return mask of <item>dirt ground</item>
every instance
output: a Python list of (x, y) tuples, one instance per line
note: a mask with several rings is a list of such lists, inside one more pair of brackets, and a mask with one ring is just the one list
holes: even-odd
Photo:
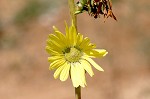
[[(45, 50), (46, 42), (48, 35), (53, 31), (52, 26), (54, 25), (64, 32), (64, 20), (66, 20), (69, 24), (70, 22), (69, 10), (67, 4), (67, 0), (64, 0), (56, 2), (52, 0), (37, 0), (38, 2), (36, 6), (34, 5), (36, 0), (1, 0), (0, 3), (0, 99), (54, 99), (74, 99), (74, 90), (70, 78), (66, 82), (62, 82), (53, 78), (53, 71), (48, 71), (49, 64), (47, 60), (48, 55)], [(78, 29), (85, 37), (88, 36), (91, 40), (91, 42), (96, 44), (98, 48), (105, 48), (109, 53), (105, 58), (101, 59), (97, 59), (96, 62), (101, 65), (105, 72), (99, 72), (93, 68), (95, 74), (92, 78), (88, 75), (86, 75), (87, 82), (88, 86), (86, 88), (82, 88), (82, 99), (146, 99), (150, 99), (150, 30), (150, 18), (149, 20), (150, 12), (150, 1), (146, 0), (113, 0), (113, 10), (118, 20), (117, 22), (110, 18), (104, 23), (102, 17), (98, 19), (94, 19), (86, 13), (78, 15)], [(28, 10), (22, 14), (17, 14), (19, 13), (25, 11), (21, 9), (25, 9), (30, 3), (33, 3), (32, 7)], [(47, 5), (42, 5), (44, 1)], [(38, 8), (43, 8), (37, 11)], [(31, 8), (34, 6), (36, 8)]]

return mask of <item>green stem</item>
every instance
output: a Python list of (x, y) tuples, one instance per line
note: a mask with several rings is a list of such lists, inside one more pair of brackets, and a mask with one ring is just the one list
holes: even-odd
[(68, 0), (69, 7), (70, 11), (71, 18), (73, 22), (73, 23), (77, 30), (77, 18), (75, 14), (75, 5), (74, 0)]
[(81, 99), (81, 87), (80, 86), (76, 88), (75, 89), (75, 95), (76, 99)]

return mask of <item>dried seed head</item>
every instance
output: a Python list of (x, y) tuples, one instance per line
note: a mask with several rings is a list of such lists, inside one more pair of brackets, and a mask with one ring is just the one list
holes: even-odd
[(81, 13), (85, 11), (89, 13), (88, 14), (96, 19), (97, 18), (101, 16), (99, 15), (103, 15), (106, 21), (106, 18), (111, 17), (117, 21), (117, 19), (113, 13), (112, 10), (112, 2), (111, 4), (110, 0), (81, 0), (77, 2), (77, 8), (78, 8), (76, 12), (74, 13), (77, 14)]

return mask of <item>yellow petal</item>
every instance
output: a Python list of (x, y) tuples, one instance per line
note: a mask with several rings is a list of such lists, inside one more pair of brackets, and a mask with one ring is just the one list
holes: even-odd
[(73, 32), (72, 35), (73, 42), (73, 46), (75, 46), (77, 42), (77, 32), (75, 27), (71, 28), (73, 29), (72, 32)]
[(80, 62), (84, 69), (88, 72), (91, 77), (95, 74), (94, 73), (92, 69), (90, 64), (88, 64), (90, 63), (85, 60), (80, 60)]
[(88, 63), (91, 63), (96, 69), (100, 71), (104, 71), (95, 61), (90, 58), (83, 57), (88, 61), (90, 62)]
[(51, 40), (47, 40), (47, 46), (51, 49), (57, 52), (62, 53), (62, 49), (58, 46), (54, 44)]
[(59, 31), (54, 25), (53, 27), (54, 31)]
[(64, 45), (66, 46), (66, 38), (61, 32), (57, 31), (55, 31), (56, 36), (58, 37), (63, 44)]
[(65, 64), (64, 63), (67, 61), (64, 59), (59, 59), (57, 60), (56, 60), (50, 64), (49, 69), (50, 70), (56, 69), (61, 66)]
[(59, 53), (58, 52), (53, 50), (48, 46), (45, 47), (47, 48), (45, 48), (47, 52), (51, 55), (59, 55)]
[(48, 57), (48, 61), (51, 62), (56, 61), (54, 60), (58, 60), (64, 58), (63, 56), (50, 56), (52, 57)]
[(78, 61), (76, 64), (77, 71), (78, 77), (77, 75), (79, 84), (81, 87), (85, 87), (86, 83), (85, 76), (85, 71), (82, 65), (82, 63), (81, 65)]
[(72, 63), (71, 64), (71, 79), (74, 87), (78, 87), (79, 85), (78, 79), (77, 76), (76, 66)]
[(63, 70), (62, 71), (60, 75), (60, 80), (62, 81), (66, 81), (69, 75), (70, 66), (71, 65), (66, 62), (64, 65), (65, 65)]
[(67, 45), (66, 44), (65, 41), (66, 43), (66, 38), (64, 34), (59, 31), (54, 25), (53, 28), (56, 35), (63, 44), (63, 45)]
[(74, 30), (73, 26), (70, 26), (69, 29), (69, 38), (72, 42), (73, 38), (73, 28)]
[(80, 45), (80, 48), (83, 49), (88, 46), (90, 42), (89, 38), (85, 37), (87, 38), (84, 38)]
[(83, 51), (86, 53), (88, 53), (95, 48), (96, 48), (96, 45), (95, 45), (91, 43), (87, 44), (89, 45), (84, 46)]
[(57, 79), (59, 76), (65, 65), (60, 66), (57, 70), (56, 70), (54, 74), (54, 78)]
[(70, 41), (70, 34), (69, 29), (71, 28), (68, 28), (68, 26), (66, 22), (65, 23), (66, 28), (65, 29), (66, 33), (66, 37), (67, 41), (71, 42)]
[(99, 57), (103, 57), (107, 55), (109, 53), (104, 49), (92, 49), (94, 50), (90, 53), (94, 55), (93, 56)]
[(65, 20), (65, 27), (66, 37), (70, 36), (69, 35), (69, 29), (67, 24)]
[(49, 39), (53, 45), (55, 45), (59, 48), (63, 48), (64, 47), (62, 41), (59, 40), (54, 34), (50, 34), (49, 37)]
[(79, 33), (78, 32), (77, 39), (77, 44), (75, 45), (79, 46), (83, 40), (83, 35)]

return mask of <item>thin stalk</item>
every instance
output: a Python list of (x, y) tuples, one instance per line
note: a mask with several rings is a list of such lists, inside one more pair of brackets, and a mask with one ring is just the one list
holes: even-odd
[(81, 99), (81, 87), (80, 86), (76, 88), (75, 89), (75, 95), (76, 99)]
[(77, 18), (75, 14), (75, 5), (74, 0), (68, 0), (69, 7), (70, 11), (71, 21), (72, 19), (73, 23), (77, 30)]
[[(68, 0), (69, 7), (70, 11), (71, 20), (72, 20), (74, 25), (77, 31), (77, 18), (75, 14), (75, 5), (74, 0)], [(75, 89), (75, 99), (81, 99), (81, 87), (80, 86), (76, 88)]]

